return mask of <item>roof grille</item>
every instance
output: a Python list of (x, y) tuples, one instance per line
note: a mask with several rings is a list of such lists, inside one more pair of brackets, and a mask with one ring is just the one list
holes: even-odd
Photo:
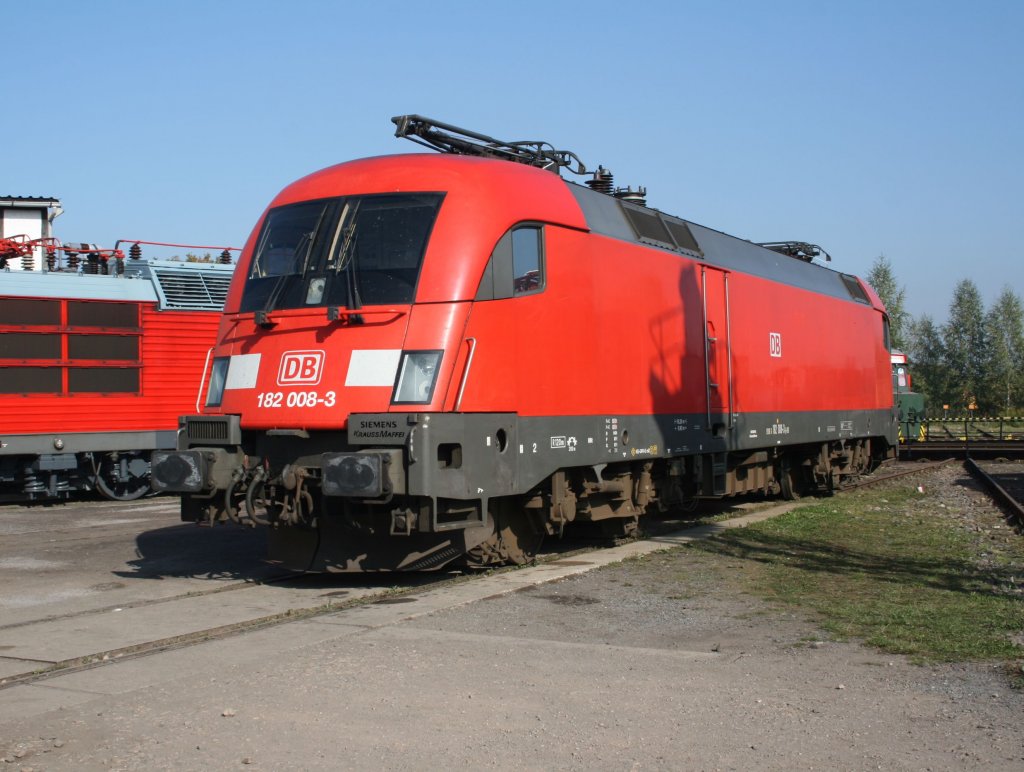
[(197, 310), (222, 310), (225, 302), (232, 275), (230, 271), (196, 268), (183, 268), (154, 267), (153, 274), (162, 308)]

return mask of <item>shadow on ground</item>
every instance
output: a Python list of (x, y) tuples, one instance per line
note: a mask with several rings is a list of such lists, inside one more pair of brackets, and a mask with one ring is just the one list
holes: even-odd
[(339, 573), (303, 574), (281, 568), (266, 559), (266, 528), (246, 528), (231, 522), (211, 527), (183, 524), (144, 532), (136, 538), (136, 558), (128, 563), (132, 570), (111, 572), (125, 579), (163, 580), (175, 578), (224, 579), (256, 582), (273, 581), (276, 586), (327, 590), (326, 595), (335, 598), (345, 597), (349, 588), (372, 586), (416, 587), (428, 585), (451, 576), (451, 572), (384, 574), (380, 573), (350, 574)]
[(900, 555), (896, 556), (836, 545), (825, 541), (801, 539), (746, 530), (720, 534), (701, 544), (701, 550), (766, 564), (782, 564), (789, 568), (830, 575), (869, 575), (875, 579), (905, 586), (916, 586), (961, 593), (1005, 596), (1005, 587), (1015, 584), (1014, 571), (993, 566), (983, 568), (967, 560), (955, 559), (934, 559)]
[(263, 529), (246, 528), (232, 523), (213, 527), (201, 527), (191, 524), (183, 524), (142, 532), (136, 539), (136, 559), (127, 562), (131, 570), (113, 572), (118, 576), (135, 579), (194, 578), (225, 578), (256, 581), (280, 575), (284, 572), (266, 562), (266, 535)]

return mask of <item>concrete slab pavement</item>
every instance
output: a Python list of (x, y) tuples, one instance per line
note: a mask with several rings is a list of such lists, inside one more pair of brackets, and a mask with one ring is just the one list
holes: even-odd
[[(98, 694), (126, 692), (136, 683), (140, 669), (148, 674), (142, 683), (149, 685), (178, 679), (182, 661), (200, 661), (215, 670), (233, 665), (244, 650), (255, 649), (263, 659), (301, 646), (394, 625), (440, 611), (515, 592), (534, 585), (566, 579), (623, 560), (668, 549), (721, 530), (773, 517), (796, 506), (786, 503), (725, 522), (656, 537), (510, 571), (476, 577), (435, 588), (428, 587), (400, 597), (385, 597), (377, 602), (355, 606), (296, 623), (288, 623), (271, 628), (103, 666), (93, 670), (48, 676), (45, 680), (0, 691), (0, 715), (26, 715), (26, 711), (46, 712), (61, 704), (59, 698), (22, 700), (22, 695), (37, 689), (78, 689), (81, 683), (104, 684)], [(157, 604), (84, 619), (57, 620), (40, 625), (3, 631), (0, 640), (8, 657), (22, 657), (45, 663), (58, 662), (125, 647), (282, 613), (290, 609), (314, 608), (326, 602), (317, 593), (268, 585)], [(379, 588), (349, 588), (345, 601), (379, 593)], [(306, 641), (305, 634), (312, 629), (319, 630)], [(22, 706), (14, 711), (12, 700)]]

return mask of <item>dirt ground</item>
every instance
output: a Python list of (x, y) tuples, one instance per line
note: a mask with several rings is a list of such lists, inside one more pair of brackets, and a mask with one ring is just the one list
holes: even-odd
[[(293, 625), (289, 648), (250, 635), (237, 638), (238, 663), (228, 668), (205, 665), (201, 646), (190, 650), (188, 662), (146, 685), (77, 702), (43, 716), (0, 724), (0, 770), (446, 769), (454, 766), (485, 769), (734, 770), (761, 769), (1024, 770), (1024, 693), (1012, 689), (1002, 667), (983, 664), (919, 666), (851, 642), (828, 641), (810, 618), (739, 592), (729, 573), (743, 570), (736, 560), (679, 549), (383, 627), (356, 628), (341, 614)], [(922, 484), (943, 489), (950, 521), (983, 534), (999, 524), (998, 516), (955, 470), (932, 475)], [(91, 672), (117, 678), (117, 665)]]

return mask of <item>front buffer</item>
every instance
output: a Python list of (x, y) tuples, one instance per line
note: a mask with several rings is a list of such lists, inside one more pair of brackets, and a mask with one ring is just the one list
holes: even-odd
[(401, 570), (435, 570), (465, 555), (477, 562), (525, 562), (528, 553), (518, 541), (532, 538), (519, 523), (503, 523), (521, 486), (514, 451), (517, 421), (514, 414), (352, 414), (346, 433), (282, 429), (243, 432), (238, 416), (186, 416), (176, 451), (159, 451), (153, 458), (152, 484), (157, 491), (180, 494), (183, 521), (229, 521), (269, 527), (269, 558), (295, 570), (346, 572)]

